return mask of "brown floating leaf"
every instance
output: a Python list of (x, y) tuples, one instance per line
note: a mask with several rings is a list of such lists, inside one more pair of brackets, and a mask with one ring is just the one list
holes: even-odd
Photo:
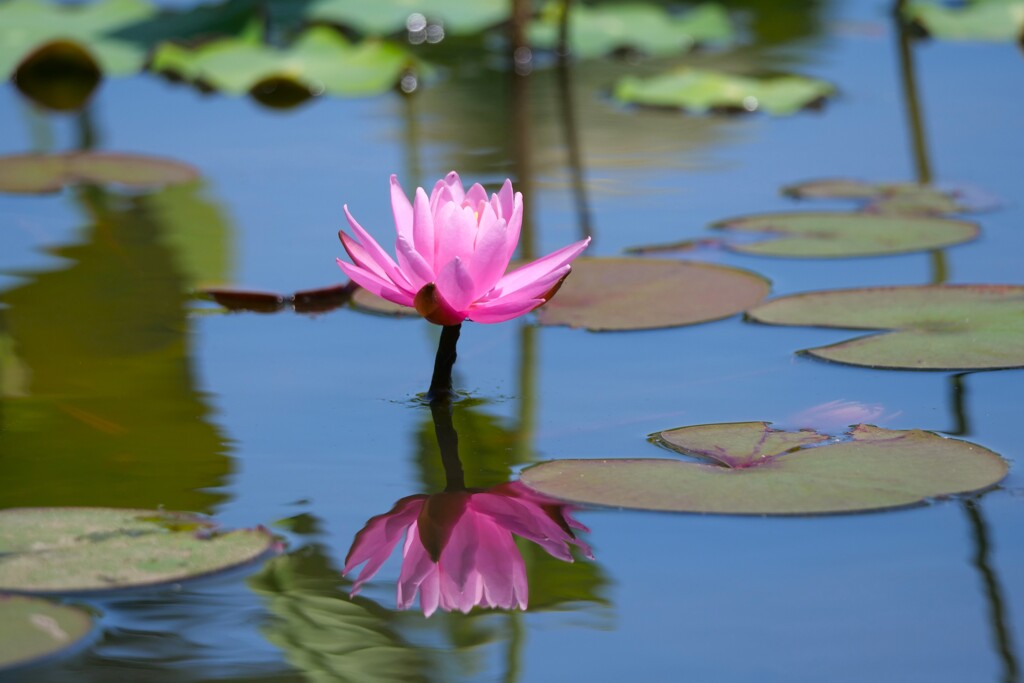
[(191, 166), (174, 160), (142, 155), (100, 152), (73, 152), (53, 155), (36, 154), (0, 156), (0, 192), (23, 193), (44, 193), (60, 191), (65, 185), (78, 183), (117, 184), (135, 188), (152, 188), (191, 181), (199, 177), (198, 171)]

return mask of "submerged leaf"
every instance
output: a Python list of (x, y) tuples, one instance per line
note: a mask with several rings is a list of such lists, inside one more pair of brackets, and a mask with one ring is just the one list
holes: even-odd
[(35, 597), (0, 594), (0, 674), (9, 669), (30, 665), (73, 649), (82, 643), (92, 631), (93, 620), (85, 610)]
[(555, 297), (537, 311), (540, 322), (546, 325), (564, 325), (592, 330), (632, 330), (668, 327), (700, 323), (728, 317), (754, 306), (769, 294), (771, 284), (759, 275), (748, 271), (717, 265), (637, 258), (579, 258), (573, 264), (573, 270)]
[(889, 331), (804, 351), (814, 356), (837, 362), (882, 368), (934, 370), (960, 370), (1024, 367), (1024, 285), (930, 285), (926, 286), (883, 287), (814, 292), (783, 297), (768, 302), (749, 311), (748, 316), (755, 321), (772, 324)]
[[(569, 52), (573, 55), (585, 59), (608, 55), (618, 50), (632, 49), (651, 56), (666, 56), (684, 52), (704, 43), (724, 43), (733, 40), (733, 29), (727, 13), (719, 4), (703, 4), (680, 16), (675, 15), (656, 5), (637, 2), (590, 6), (578, 4), (571, 7), (568, 26)], [(528, 27), (531, 46), (552, 49), (558, 48), (563, 2), (548, 2), (541, 11), (540, 17)]]
[(0, 511), (0, 589), (36, 593), (74, 592), (110, 590), (176, 582), (228, 569), (259, 560), (275, 547), (275, 539), (265, 529), (243, 530), (216, 534), (213, 524), (204, 518), (183, 513), (109, 508), (16, 508)]
[(924, 216), (882, 215), (863, 213), (822, 213), (801, 212), (752, 215), (729, 219), (716, 223), (712, 227), (733, 232), (764, 234), (767, 239), (750, 243), (725, 243), (726, 248), (737, 252), (768, 256), (808, 258), (838, 258), (894, 254), (937, 249), (975, 239), (979, 230), (976, 224), (965, 221)]
[(784, 75), (759, 78), (738, 76), (724, 73), (687, 67), (683, 67), (648, 78), (627, 76), (616, 83), (614, 97), (624, 103), (655, 107), (680, 108), (690, 112), (701, 113), (712, 111), (747, 112), (761, 111), (779, 116), (792, 114), (803, 109), (819, 105), (834, 93), (834, 87), (827, 82), (796, 75)]
[(850, 440), (822, 445), (828, 437), (810, 431), (782, 432), (763, 422), (689, 426), (656, 434), (653, 439), (674, 451), (709, 461), (700, 463), (666, 459), (557, 460), (533, 466), (522, 472), (522, 482), (544, 494), (575, 502), (618, 507), (681, 512), (769, 515), (848, 513), (911, 505), (939, 496), (971, 492), (991, 487), (1007, 474), (1007, 463), (993, 452), (974, 444), (918, 430), (896, 431), (860, 424), (849, 432)]
[(101, 152), (73, 152), (61, 154), (35, 154), (0, 156), (0, 192), (21, 193), (43, 193), (60, 191), (65, 185), (81, 183), (96, 184), (116, 184), (136, 188), (149, 188), (188, 182), (197, 178), (199, 174), (192, 166), (173, 160), (143, 155)]

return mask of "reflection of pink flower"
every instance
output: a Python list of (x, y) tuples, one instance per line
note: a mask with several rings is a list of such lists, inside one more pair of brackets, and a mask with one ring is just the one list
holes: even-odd
[(898, 416), (900, 412), (885, 414), (885, 408), (880, 404), (866, 404), (855, 401), (835, 400), (806, 409), (795, 415), (787, 421), (797, 427), (802, 428), (811, 428), (821, 432), (842, 431), (852, 425), (888, 420)]
[(430, 616), (437, 608), (467, 612), (475, 605), (496, 608), (526, 608), (528, 595), (525, 564), (513, 540), (514, 534), (532, 541), (556, 558), (572, 563), (569, 544), (577, 545), (587, 557), (593, 557), (589, 548), (572, 530), (588, 530), (569, 516), (570, 507), (535, 493), (516, 481), (481, 492), (462, 491), (410, 496), (402, 499), (387, 513), (371, 518), (357, 534), (342, 571), (347, 574), (366, 561), (354, 584), (352, 596), (375, 574), (391, 554), (402, 533), (406, 531), (402, 565), (398, 585), (398, 607), (403, 610), (412, 604), (418, 591), (424, 615)]
[(454, 170), (436, 184), (429, 198), (421, 187), (410, 204), (395, 175), (391, 175), (391, 201), (397, 232), (397, 264), (350, 214), (346, 204), (345, 213), (356, 239), (342, 231), (338, 234), (353, 264), (338, 260), (339, 267), (355, 282), (376, 295), (398, 304), (412, 306), (431, 323), (453, 326), (467, 319), (483, 323), (497, 323), (525, 314), (547, 301), (570, 271), (570, 262), (586, 248), (589, 238), (563, 248), (511, 272), (505, 273), (519, 240), (523, 211), (522, 194), (513, 192), (509, 179), (489, 200), (483, 187), (475, 183), (467, 192)]

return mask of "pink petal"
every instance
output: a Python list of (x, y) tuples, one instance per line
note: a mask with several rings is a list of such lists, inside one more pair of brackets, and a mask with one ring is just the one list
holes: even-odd
[(374, 576), (390, 555), (401, 536), (402, 532), (414, 522), (426, 498), (423, 494), (405, 498), (397, 502), (390, 512), (371, 518), (357, 534), (347, 557), (342, 573), (347, 574), (363, 562), (367, 563), (358, 576), (352, 590), (352, 595), (356, 594), (364, 583)]
[(526, 314), (546, 302), (542, 299), (515, 299), (510, 301), (501, 300), (474, 305), (469, 309), (467, 317), (476, 323), (488, 324), (504, 322)]
[(347, 219), (355, 234), (356, 238), (364, 248), (367, 254), (381, 269), (386, 276), (399, 288), (415, 293), (408, 280), (391, 258), (358, 222), (351, 216), (346, 204), (343, 208)]
[(498, 296), (504, 296), (522, 289), (568, 264), (580, 254), (590, 243), (590, 237), (562, 248), (515, 270), (505, 275), (496, 285), (495, 289)]
[(410, 242), (405, 237), (400, 235), (396, 241), (396, 254), (400, 266), (407, 277), (413, 290), (417, 291), (424, 285), (434, 280), (434, 273), (423, 257), (415, 250)]
[(479, 211), (480, 204), (486, 204), (488, 200), (486, 190), (479, 183), (475, 183), (466, 194), (464, 199), (461, 203), (465, 203), (472, 207), (474, 212)]
[(394, 303), (407, 306), (413, 306), (414, 297), (406, 292), (395, 287), (393, 283), (384, 280), (369, 271), (341, 260), (337, 258), (337, 264), (349, 278), (365, 289), (378, 296)]
[(455, 203), (460, 204), (465, 200), (465, 191), (461, 179), (455, 171), (451, 171), (442, 181), (450, 193), (452, 199)]
[(396, 175), (392, 174), (390, 177), (390, 192), (392, 208), (397, 234), (400, 236), (405, 236), (411, 243), (413, 235), (413, 212), (412, 207), (399, 182)]
[(508, 222), (507, 251), (505, 257), (506, 262), (511, 260), (515, 252), (520, 237), (523, 213), (523, 199), (521, 193), (516, 192), (512, 202), (512, 210), (507, 213), (503, 210), (502, 217)]
[(363, 268), (372, 272), (380, 278), (385, 280), (389, 280), (384, 272), (373, 260), (366, 252), (366, 251), (358, 242), (343, 231), (339, 230), (338, 235), (347, 254), (352, 259), (353, 263)]
[(511, 497), (484, 492), (474, 495), (470, 503), (471, 509), (490, 518), (497, 524), (512, 533), (541, 545), (550, 554), (565, 561), (573, 561), (566, 545), (573, 539), (548, 516), (547, 512), (539, 506), (529, 504)]
[(515, 595), (516, 589), (514, 581), (516, 564), (523, 564), (523, 560), (510, 533), (493, 522), (483, 518), (478, 521), (479, 536), (476, 555), (476, 568), (482, 579), (483, 594), (482, 598), (489, 607), (513, 608), (516, 603)]
[(435, 225), (437, 248), (434, 264), (435, 272), (439, 272), (451, 261), (457, 257), (467, 261), (472, 259), (477, 230), (477, 221), (475, 212), (469, 207), (458, 207), (452, 203), (441, 207)]
[[(409, 526), (403, 551), (403, 560), (397, 588), (397, 599), (399, 608), (404, 609), (411, 605), (422, 584), (433, 575), (435, 580), (438, 569), (421, 542), (418, 533), (418, 524), (414, 522)], [(421, 605), (424, 602), (421, 594)], [(431, 610), (436, 609), (436, 603)], [(425, 613), (428, 608), (424, 605)]]
[(476, 295), (476, 289), (472, 278), (468, 269), (460, 257), (456, 257), (446, 265), (438, 273), (436, 281), (437, 293), (453, 310), (458, 312), (464, 317), (466, 312)]
[(521, 204), (521, 194), (516, 193), (514, 196), (511, 180), (506, 179), (502, 187), (498, 193), (492, 196), (492, 200), (496, 199), (500, 207), (500, 211), (498, 211), (498, 215), (508, 220), (512, 214), (514, 209), (514, 198), (517, 194)]
[(413, 212), (413, 239), (412, 243), (415, 249), (425, 261), (430, 269), (434, 271), (435, 239), (434, 217), (430, 201), (422, 188), (417, 188)]
[(478, 292), (489, 292), (503, 275), (508, 265), (505, 255), (507, 251), (507, 225), (503, 219), (495, 219), (486, 224), (482, 222), (473, 259), (469, 265), (470, 273)]

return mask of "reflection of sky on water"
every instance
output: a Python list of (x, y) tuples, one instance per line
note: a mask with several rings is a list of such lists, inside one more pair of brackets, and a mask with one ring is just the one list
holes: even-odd
[[(1000, 675), (967, 519), (956, 503), (885, 514), (788, 521), (583, 511), (581, 521), (600, 530), (594, 550), (611, 583), (608, 609), (522, 614), (522, 680), (700, 680), (997, 681)], [(368, 517), (423, 485), (424, 471), (413, 455), (423, 427), (421, 407), (411, 401), (428, 383), (436, 332), (421, 321), (378, 318), (341, 311), (319, 317), (242, 315), (203, 317), (191, 322), (196, 387), (217, 413), (210, 419), (233, 441), (235, 472), (218, 515), (228, 524), (242, 526), (308, 511), (321, 520), (324, 576), (339, 569), (352, 535)], [(209, 97), (153, 79), (119, 80), (103, 83), (94, 107), (103, 146), (174, 156), (197, 163), (209, 180), (209, 193), (233, 218), (237, 285), (287, 292), (341, 281), (335, 265), (342, 202), (360, 203), (360, 219), (380, 237), (392, 229), (384, 179), (409, 163), (398, 99), (320, 100), (287, 114), (263, 110), (247, 100)], [(755, 326), (735, 318), (696, 327), (648, 333), (598, 335), (562, 329), (536, 330), (530, 457), (658, 457), (645, 435), (679, 425), (756, 419), (779, 420), (810, 406), (845, 397), (899, 412), (888, 427), (955, 430), (947, 373), (877, 372), (822, 363), (793, 355), (792, 350), (846, 339), (849, 332)], [(842, 96), (823, 111), (784, 120), (755, 117), (727, 122), (728, 136), (697, 151), (698, 165), (685, 146), (642, 169), (606, 166), (585, 169), (598, 255), (613, 255), (626, 246), (704, 235), (707, 222), (744, 213), (805, 207), (777, 195), (778, 186), (807, 178), (842, 175), (884, 180), (909, 179), (913, 168), (886, 6), (846, 3), (842, 16), (880, 27), (866, 35), (843, 33), (810, 47), (789, 45), (812, 73), (839, 82)], [(999, 78), (1020, 71), (1020, 54), (1007, 46), (932, 44), (915, 46), (918, 81), (936, 179), (969, 182), (1010, 200), (1019, 192), (1024, 139), (1014, 135), (1021, 93), (1006, 91)], [(223, 675), (243, 660), (279, 663), (281, 656), (240, 617), (261, 613), (249, 594), (215, 584), (158, 607), (123, 611), (119, 621), (141, 630), (181, 630), (205, 646), (220, 628), (240, 640), (209, 651)], [(775, 293), (864, 285), (920, 283), (932, 275), (928, 255), (799, 263), (704, 251), (688, 256), (756, 270), (771, 278)], [(487, 402), (486, 413), (510, 431), (519, 423), (520, 323), (464, 329), (456, 384)], [(15, 223), (0, 239), (0, 286), (10, 286), (14, 269), (52, 269), (58, 261), (32, 249), (71, 242), (81, 219), (69, 196), (44, 199), (0, 196), (0, 216)], [(981, 499), (993, 546), (990, 560), (1001, 580), (1018, 653), (1023, 650), (1020, 472), (1016, 462), (1006, 487)], [(1012, 205), (982, 217), (983, 239), (946, 251), (952, 282), (1020, 281), (1021, 209)], [(1019, 387), (1024, 371), (974, 373), (964, 378), (972, 439), (1013, 459), (1019, 451)], [(547, 153), (531, 198), (539, 252), (575, 239), (577, 223), (564, 165), (559, 167), (557, 106), (547, 98), (538, 105)], [(458, 137), (422, 135), (418, 158), (425, 178), (445, 173), (462, 149)], [(9, 87), (0, 88), (0, 130), (18, 132), (0, 139), (1, 151), (22, 151), (28, 135), (22, 107)], [(413, 614), (404, 627), (410, 640), (447, 647), (444, 630)], [(505, 670), (497, 645), (475, 663), (484, 679)], [(74, 138), (71, 118), (52, 118), (57, 148)], [(229, 608), (210, 620), (200, 604), (209, 590)], [(393, 604), (393, 587), (382, 582), (366, 595), (383, 605)], [(606, 101), (576, 97), (576, 108), (601, 117)], [(599, 139), (582, 135), (583, 153), (594, 156)], [(153, 642), (139, 637), (129, 649), (137, 653)], [(162, 620), (160, 613), (179, 609), (187, 616)], [(381, 573), (398, 576), (394, 559)], [(548, 98), (539, 78), (533, 95)], [(195, 680), (181, 671), (165, 680)]]

